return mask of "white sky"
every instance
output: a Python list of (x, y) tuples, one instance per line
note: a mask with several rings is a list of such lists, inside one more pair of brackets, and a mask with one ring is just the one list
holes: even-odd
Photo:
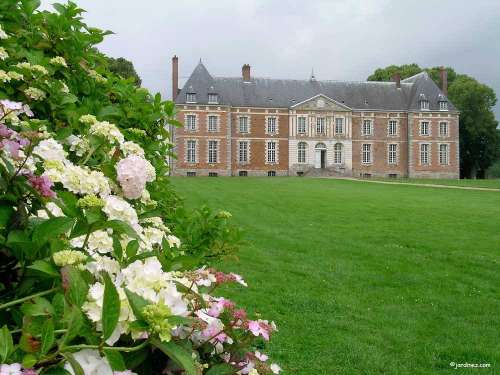
[[(445, 65), (453, 66), (457, 72), (468, 74), (493, 87), (500, 97), (500, 0), (418, 0), (191, 0), (73, 0), (86, 11), (85, 20), (90, 25), (114, 31), (115, 35), (108, 36), (99, 48), (113, 57), (124, 57), (132, 61), (146, 88), (171, 98), (171, 57), (175, 54), (179, 55), (180, 77), (186, 79), (201, 58), (212, 76), (240, 76), (243, 63), (252, 65), (252, 75), (279, 78), (308, 78), (313, 67), (317, 79), (352, 80), (363, 80), (377, 68), (392, 64), (417, 63), (423, 67)], [(496, 116), (500, 120), (500, 105), (496, 106)], [(53, 0), (42, 0), (46, 9)]]

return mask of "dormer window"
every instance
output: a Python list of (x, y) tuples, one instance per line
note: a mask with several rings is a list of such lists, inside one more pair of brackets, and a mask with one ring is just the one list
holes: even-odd
[(208, 96), (208, 104), (218, 104), (219, 102), (218, 94), (214, 93), (209, 93)]
[(421, 100), (421, 110), (429, 110), (429, 101), (427, 100)]
[(194, 93), (186, 93), (186, 103), (196, 103), (196, 94)]
[(440, 101), (439, 104), (440, 111), (447, 111), (448, 109), (448, 102), (446, 101)]

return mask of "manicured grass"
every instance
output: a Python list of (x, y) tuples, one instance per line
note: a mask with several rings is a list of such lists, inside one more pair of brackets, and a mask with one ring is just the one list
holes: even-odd
[[(340, 180), (295, 178), (174, 178), (173, 183), (191, 206), (206, 202), (211, 207), (230, 210), (236, 222), (245, 228), (249, 244), (242, 249), (239, 262), (225, 262), (223, 268), (241, 273), (249, 284), (249, 288), (228, 292), (228, 296), (277, 323), (280, 329), (269, 346), (272, 358), (283, 365), (286, 374), (388, 374), (473, 373), (500, 372), (500, 192), (426, 188), (412, 186), (376, 184)], [(449, 363), (491, 363), (492, 369), (454, 370)]]
[(500, 179), (478, 179), (474, 180), (470, 179), (420, 179), (410, 178), (412, 179), (404, 178), (387, 178), (385, 179), (376, 179), (381, 181), (395, 182), (417, 184), (430, 184), (452, 186), (471, 187), (475, 187), (496, 189), (500, 189)]

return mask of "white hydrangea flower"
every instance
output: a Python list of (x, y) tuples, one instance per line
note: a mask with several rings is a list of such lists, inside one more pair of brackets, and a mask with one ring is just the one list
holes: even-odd
[(116, 126), (116, 125), (110, 123), (106, 121), (97, 121), (90, 126), (89, 133), (90, 134), (101, 136), (105, 138), (112, 144), (116, 144), (116, 143), (120, 144), (124, 142), (124, 137)]
[(44, 75), (47, 75), (49, 73), (47, 69), (44, 67), (40, 65), (31, 65), (30, 70), (38, 72)]
[(82, 263), (87, 259), (87, 255), (80, 251), (72, 250), (63, 250), (57, 252), (53, 254), (53, 260), (55, 264), (59, 266), (74, 265)]
[(130, 141), (127, 141), (122, 143), (120, 147), (125, 156), (134, 155), (140, 156), (144, 156), (144, 151), (139, 145), (134, 142)]
[(169, 228), (165, 226), (162, 219), (159, 217), (150, 217), (142, 220), (141, 222), (146, 224), (150, 224), (154, 227), (159, 229), (165, 232), (170, 233), (170, 232)]
[(6, 48), (0, 47), (0, 60), (4, 60), (8, 58), (9, 56), (8, 52), (4, 49)]
[[(106, 358), (102, 358), (97, 350), (85, 349), (80, 351), (72, 354), (73, 356), (82, 368), (85, 375), (113, 375), (113, 371)], [(73, 375), (76, 375), (72, 367), (69, 363), (65, 363), (64, 369)]]
[(24, 92), (27, 97), (37, 101), (40, 100), (42, 100), (46, 98), (46, 94), (44, 91), (37, 88), (32, 87), (28, 87), (30, 88), (24, 90)]
[(179, 238), (173, 235), (168, 235), (167, 237), (167, 241), (170, 247), (170, 248), (175, 247), (180, 248), (181, 244), (181, 242)]
[(8, 37), (8, 36), (3, 29), (1, 23), (0, 26), (0, 39), (7, 39)]
[[(89, 236), (86, 246), (86, 250), (92, 255), (96, 253), (104, 254), (109, 253), (113, 251), (113, 240), (110, 236), (107, 231), (103, 230), (99, 230), (91, 233)], [(84, 235), (71, 239), (70, 243), (72, 247), (79, 248), (83, 246), (86, 235)]]
[(95, 116), (88, 114), (86, 115), (82, 115), (79, 120), (81, 122), (84, 124), (91, 125), (97, 122), (97, 120)]
[(59, 161), (63, 162), (67, 160), (66, 159), (67, 154), (60, 143), (53, 139), (45, 139), (40, 142), (33, 150), (34, 155), (35, 154), (44, 160)]
[(107, 79), (100, 74), (98, 73), (94, 70), (89, 70), (89, 76), (93, 78), (96, 82), (101, 83), (106, 83), (107, 81)]
[(85, 153), (89, 151), (90, 147), (88, 140), (79, 136), (73, 135), (73, 134), (66, 138), (66, 142), (70, 147), (70, 151), (75, 152), (76, 155), (80, 157), (84, 155)]
[(5, 82), (10, 82), (11, 78), (5, 71), (0, 69), (0, 81)]
[(121, 186), (124, 196), (128, 199), (137, 199), (141, 197), (142, 193), (145, 189), (148, 178), (148, 162), (142, 157), (135, 155), (131, 155), (119, 161), (116, 166), (117, 175), (117, 179)]
[(65, 215), (59, 206), (52, 202), (48, 202), (45, 206), (46, 210), (43, 209), (37, 211), (37, 217), (39, 218), (48, 219), (49, 217), (47, 210), (55, 217), (60, 217)]
[(17, 63), (15, 66), (21, 69), (24, 69), (31, 70), (31, 66), (32, 67), (30, 63), (26, 62), (19, 62), (21, 63)]
[(17, 72), (13, 71), (10, 71), (7, 73), (9, 77), (13, 80), (24, 80), (24, 76), (21, 74)]
[(61, 81), (58, 82), (60, 82), (62, 86), (61, 91), (62, 92), (66, 94), (70, 94), (68, 93), (70, 92), (68, 87), (65, 82)]
[(147, 242), (150, 247), (152, 247), (155, 245), (161, 245), (164, 237), (165, 237), (165, 233), (161, 230), (153, 227), (147, 227), (143, 229), (142, 239), (146, 242)]
[(114, 276), (118, 275), (121, 271), (120, 264), (116, 260), (112, 258), (107, 256), (102, 256), (95, 253), (92, 257), (93, 260), (85, 264), (85, 268), (91, 273), (95, 276), (98, 277), (103, 270)]
[(130, 224), (133, 228), (137, 228), (138, 224), (138, 217), (136, 212), (134, 208), (127, 202), (121, 198), (113, 195), (110, 195), (104, 198), (105, 204), (103, 210), (106, 214), (110, 220), (120, 220)]
[(109, 182), (102, 172), (98, 171), (91, 171), (87, 168), (80, 167), (67, 162), (64, 169), (60, 174), (60, 181), (64, 187), (72, 192), (85, 195), (94, 194), (103, 197), (109, 195), (111, 192)]
[(68, 67), (66, 61), (63, 57), (59, 56), (57, 56), (49, 60), (52, 65), (60, 65), (64, 67)]

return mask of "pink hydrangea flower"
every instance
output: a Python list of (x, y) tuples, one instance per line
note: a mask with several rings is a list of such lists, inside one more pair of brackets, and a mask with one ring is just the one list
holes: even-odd
[(18, 159), (20, 158), (20, 154), (19, 152), (22, 146), (21, 146), (20, 142), (19, 142), (15, 140), (5, 139), (0, 142), (0, 149), (4, 149), (5, 150), (10, 154), (13, 159)]
[(40, 176), (37, 176), (30, 174), (28, 175), (27, 176), (28, 180), (33, 187), (44, 197), (51, 198), (55, 196), (55, 192), (52, 189), (53, 183), (50, 179), (50, 178), (44, 175)]
[(260, 320), (256, 321), (249, 321), (248, 324), (248, 329), (254, 336), (258, 336), (260, 335), (267, 341), (269, 341), (270, 335), (272, 332), (276, 330), (273, 323), (269, 325), (268, 321), (263, 320)]
[(0, 137), (5, 138), (10, 138), (15, 132), (3, 124), (0, 124)]
[(123, 159), (116, 165), (117, 174), (117, 178), (122, 188), (125, 198), (130, 199), (136, 199), (140, 198), (145, 188), (148, 177), (147, 169), (149, 164), (142, 157), (135, 155), (131, 155)]
[(4, 364), (0, 365), (0, 375), (22, 375), (21, 368), (21, 364), (17, 363), (13, 363), (15, 364)]

